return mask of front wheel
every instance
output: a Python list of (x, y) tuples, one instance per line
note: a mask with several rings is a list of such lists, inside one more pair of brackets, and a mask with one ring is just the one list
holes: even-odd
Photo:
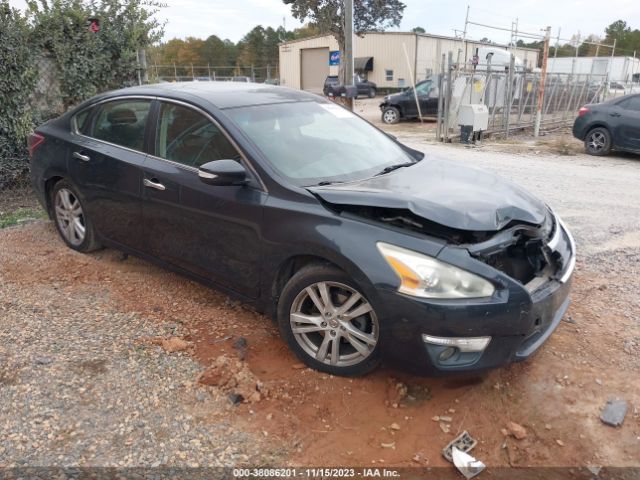
[(60, 235), (66, 244), (72, 249), (83, 252), (89, 252), (100, 248), (101, 247), (96, 238), (96, 235), (92, 225), (86, 214), (76, 188), (64, 179), (54, 185), (51, 195), (51, 203), (56, 227)]
[(386, 124), (397, 124), (400, 120), (400, 114), (399, 110), (395, 107), (388, 107), (383, 110), (382, 115), (382, 121)]
[(291, 348), (304, 363), (317, 370), (340, 376), (355, 376), (367, 373), (379, 365), (379, 348), (380, 330), (379, 321), (373, 307), (350, 278), (342, 271), (330, 266), (314, 265), (300, 270), (291, 278), (283, 290), (278, 303), (278, 322), (281, 333)]
[(602, 156), (609, 154), (611, 150), (611, 136), (608, 130), (602, 127), (597, 127), (588, 132), (584, 142), (586, 151), (589, 155)]

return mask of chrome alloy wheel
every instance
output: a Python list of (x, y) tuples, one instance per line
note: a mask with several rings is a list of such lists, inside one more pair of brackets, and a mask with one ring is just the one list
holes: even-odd
[(360, 293), (345, 284), (327, 281), (312, 284), (299, 293), (293, 301), (290, 311), (290, 324), (295, 339), (306, 353), (317, 360), (328, 365), (346, 367), (360, 363), (372, 353), (378, 341), (379, 331), (378, 319), (371, 305)]
[(606, 144), (606, 139), (605, 134), (599, 131), (594, 131), (596, 132), (591, 133), (589, 137), (588, 144), (589, 149), (594, 152), (599, 152), (603, 150)]
[(62, 187), (56, 194), (54, 204), (55, 214), (56, 220), (62, 234), (67, 241), (74, 246), (78, 246), (83, 243), (86, 233), (86, 226), (83, 212), (79, 201), (72, 191)]
[(388, 124), (392, 124), (397, 121), (398, 117), (398, 113), (396, 111), (392, 109), (388, 109), (383, 112), (383, 118), (384, 122)]

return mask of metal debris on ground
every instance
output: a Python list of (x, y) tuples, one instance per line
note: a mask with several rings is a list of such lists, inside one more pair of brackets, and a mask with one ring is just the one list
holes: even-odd
[(238, 358), (242, 361), (244, 361), (246, 357), (246, 351), (248, 344), (247, 340), (243, 337), (239, 337), (233, 344), (233, 346), (237, 351)]
[(626, 401), (618, 399), (608, 400), (601, 414), (600, 418), (602, 422), (608, 425), (616, 427), (621, 426), (628, 410), (628, 406)]
[(452, 449), (455, 447), (462, 452), (467, 453), (473, 449), (477, 444), (477, 440), (471, 437), (467, 431), (465, 430), (457, 437), (450, 442), (442, 451), (444, 458), (453, 463)]
[(452, 454), (453, 462), (456, 467), (468, 480), (476, 476), (483, 471), (486, 467), (484, 463), (476, 459), (470, 455), (460, 450), (454, 446), (452, 449)]
[(229, 395), (228, 393), (228, 398), (232, 405), (237, 405), (243, 402), (245, 400), (244, 399), (243, 395), (236, 393), (230, 393)]

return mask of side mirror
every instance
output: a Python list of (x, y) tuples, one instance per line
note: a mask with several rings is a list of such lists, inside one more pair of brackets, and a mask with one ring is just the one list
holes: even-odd
[(245, 168), (238, 162), (234, 160), (224, 159), (209, 162), (199, 166), (198, 175), (201, 181), (209, 185), (224, 186), (244, 185), (247, 181)]

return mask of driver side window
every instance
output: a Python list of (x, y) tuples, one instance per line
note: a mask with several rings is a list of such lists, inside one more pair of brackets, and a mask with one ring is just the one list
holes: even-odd
[(427, 97), (431, 89), (431, 83), (429, 82), (425, 82), (416, 86), (416, 91), (419, 97)]
[(216, 125), (209, 120), (203, 115), (190, 108), (180, 105), (162, 102), (157, 124), (155, 153), (158, 157), (185, 165), (197, 168), (203, 164), (211, 161), (225, 159), (239, 160), (240, 156), (234, 147)]

